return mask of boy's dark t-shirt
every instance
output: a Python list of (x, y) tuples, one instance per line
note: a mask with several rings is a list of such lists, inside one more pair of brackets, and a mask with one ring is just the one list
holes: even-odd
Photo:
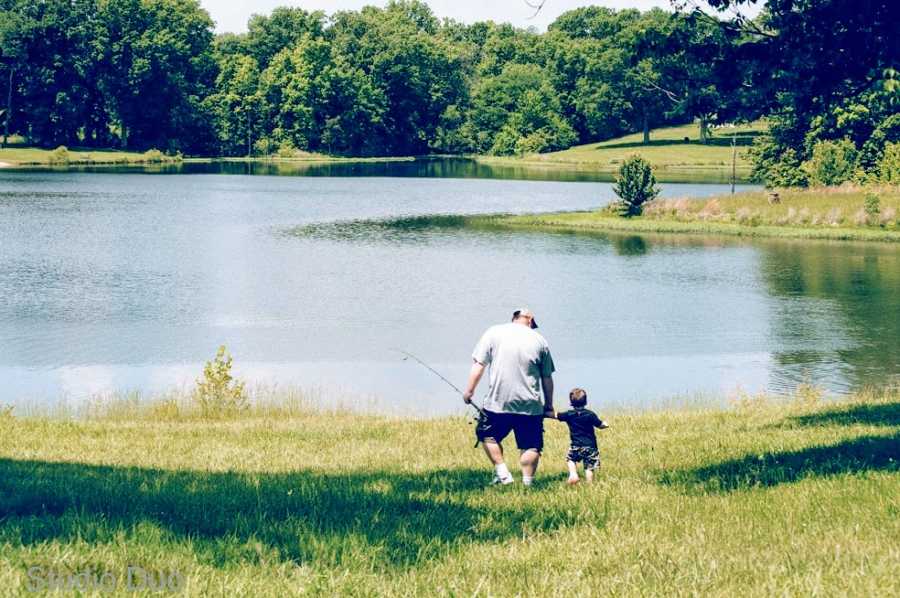
[(595, 427), (599, 428), (605, 426), (598, 416), (591, 410), (584, 408), (576, 408), (558, 414), (558, 420), (564, 422), (568, 425), (570, 433), (571, 446), (597, 448), (597, 442), (594, 430)]

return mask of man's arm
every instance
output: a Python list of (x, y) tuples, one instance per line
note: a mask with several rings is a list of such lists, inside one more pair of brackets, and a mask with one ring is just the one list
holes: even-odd
[(473, 364), (470, 371), (467, 387), (463, 395), (463, 400), (466, 404), (470, 404), (474, 395), (475, 390), (481, 379), (485, 369), (485, 365), (473, 359)]
[(555, 413), (553, 407), (553, 398), (554, 386), (552, 376), (541, 377), (541, 382), (543, 390), (544, 400), (544, 408), (545, 416), (550, 417), (555, 417)]

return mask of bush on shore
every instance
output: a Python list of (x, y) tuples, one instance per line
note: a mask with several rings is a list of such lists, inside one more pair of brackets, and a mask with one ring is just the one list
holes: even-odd
[(656, 198), (659, 193), (652, 167), (648, 162), (636, 155), (627, 159), (620, 168), (613, 190), (620, 199), (616, 207), (620, 216), (629, 217), (641, 215), (644, 204)]

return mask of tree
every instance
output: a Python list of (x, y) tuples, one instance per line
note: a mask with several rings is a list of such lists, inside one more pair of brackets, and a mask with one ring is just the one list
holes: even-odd
[(100, 19), (104, 27), (100, 53), (104, 67), (101, 85), (110, 106), (111, 115), (123, 146), (143, 148), (154, 147), (176, 150), (199, 150), (213, 139), (211, 125), (204, 116), (203, 99), (210, 94), (215, 83), (216, 65), (212, 55), (212, 21), (196, 0), (106, 0), (100, 4)]
[(620, 216), (629, 217), (640, 215), (645, 203), (654, 199), (659, 192), (651, 165), (642, 158), (636, 155), (626, 159), (619, 170), (613, 190), (620, 199), (618, 206), (618, 212)]
[[(897, 111), (891, 103), (895, 93), (890, 84), (884, 84), (884, 73), (900, 65), (900, 5), (892, 0), (769, 0), (759, 23), (743, 19), (729, 24), (743, 35), (738, 48), (742, 56), (760, 66), (751, 70), (754, 75), (752, 85), (766, 93), (768, 101), (773, 107), (771, 133), (776, 149), (782, 153), (792, 150), (802, 160), (808, 159), (818, 141), (849, 137), (858, 145), (865, 145), (882, 123)], [(881, 137), (872, 142), (862, 157), (864, 166), (870, 169), (884, 143)], [(756, 0), (705, 0), (710, 7), (722, 10), (749, 4)]]
[(325, 23), (325, 15), (322, 11), (310, 12), (297, 8), (277, 7), (268, 16), (255, 14), (248, 21), (248, 32), (242, 41), (244, 49), (253, 57), (261, 68), (266, 68), (274, 56), (284, 49), (292, 47), (305, 38), (319, 38), (324, 35)]
[(206, 100), (215, 115), (217, 134), (221, 152), (226, 155), (240, 154), (245, 149), (248, 156), (252, 153), (254, 139), (261, 137), (264, 129), (262, 120), (263, 112), (262, 100), (263, 96), (260, 90), (260, 72), (255, 59), (249, 55), (238, 54), (223, 57), (216, 83), (216, 92)]

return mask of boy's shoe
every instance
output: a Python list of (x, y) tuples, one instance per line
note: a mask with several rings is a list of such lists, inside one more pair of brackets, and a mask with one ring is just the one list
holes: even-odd
[(499, 476), (495, 475), (491, 483), (492, 486), (499, 485), (508, 485), (514, 483), (514, 478), (510, 477), (502, 480)]

